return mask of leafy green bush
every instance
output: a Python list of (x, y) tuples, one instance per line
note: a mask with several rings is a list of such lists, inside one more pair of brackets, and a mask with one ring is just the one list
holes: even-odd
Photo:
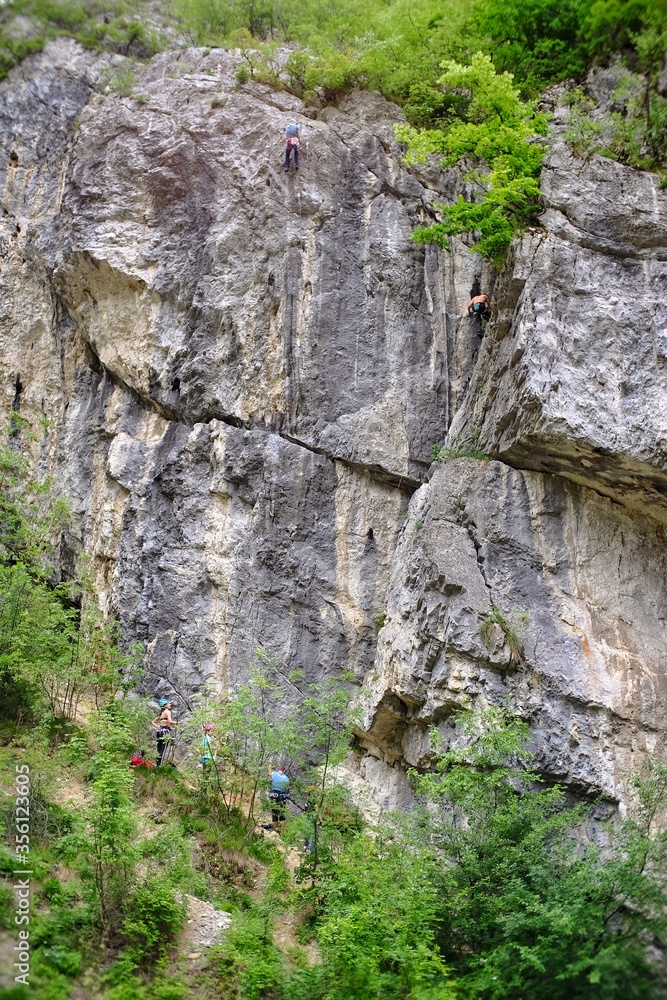
[(6, 77), (11, 68), (29, 55), (39, 52), (43, 49), (45, 38), (41, 35), (31, 38), (23, 40), (16, 40), (5, 37), (0, 30), (0, 80)]
[(128, 97), (132, 96), (135, 83), (136, 83), (136, 68), (133, 62), (131, 61), (119, 67), (112, 73), (107, 74), (108, 81), (107, 88), (109, 92), (121, 97)]
[(525, 750), (530, 728), (505, 710), (495, 709), (484, 713), (459, 715), (460, 744), (446, 751), (436, 747), (436, 771), (415, 777), (418, 790), (430, 805), (426, 815), (411, 830), (421, 843), (428, 842), (442, 859), (437, 877), (442, 905), (440, 941), (443, 955), (453, 968), (459, 997), (511, 1000), (524, 995), (539, 1000), (620, 1000), (659, 996), (659, 969), (645, 948), (654, 934), (661, 939), (667, 927), (663, 893), (667, 887), (667, 839), (654, 831), (654, 820), (665, 803), (667, 772), (662, 766), (636, 785), (641, 804), (630, 821), (607, 825), (604, 851), (582, 837), (587, 806), (572, 807), (562, 787), (546, 785), (530, 767), (531, 755)]
[(482, 4), (476, 4), (476, 16), (480, 35), (486, 34), (491, 41), (494, 63), (500, 72), (510, 71), (527, 91), (538, 92), (546, 84), (572, 77), (579, 77), (587, 70), (588, 54), (581, 38), (582, 19), (593, 4), (588, 0), (487, 0)]
[(362, 835), (349, 842), (335, 860), (330, 862), (318, 888), (318, 905), (322, 913), (315, 927), (323, 965), (313, 970), (301, 970), (294, 975), (293, 987), (310, 985), (313, 996), (336, 1000), (369, 1000), (373, 998), (423, 997), (432, 1000), (453, 1000), (456, 994), (437, 945), (437, 935), (440, 909), (436, 881), (437, 862), (427, 851), (392, 836), (381, 838)]
[(226, 933), (224, 943), (211, 949), (208, 957), (222, 997), (243, 1000), (258, 1000), (262, 998), (281, 997), (285, 976), (285, 970), (283, 956), (273, 943), (270, 927), (271, 922), (268, 916), (255, 908), (244, 912), (236, 912), (231, 930)]
[(176, 898), (175, 891), (168, 877), (154, 876), (148, 878), (134, 890), (127, 908), (127, 914), (123, 923), (122, 932), (127, 943), (124, 949), (124, 961), (130, 968), (147, 967), (163, 957), (185, 920), (186, 910), (184, 903)]
[(162, 49), (162, 41), (154, 31), (149, 30), (139, 21), (120, 17), (94, 24), (89, 24), (77, 31), (76, 38), (87, 48), (114, 52), (123, 55), (141, 59), (148, 59)]
[(533, 221), (540, 207), (539, 177), (544, 148), (538, 137), (546, 135), (546, 118), (535, 111), (534, 105), (522, 101), (510, 73), (497, 74), (489, 57), (478, 51), (469, 67), (451, 62), (443, 64), (446, 71), (439, 81), (442, 86), (457, 91), (464, 90), (470, 96), (465, 120), (458, 120), (442, 129), (419, 130), (409, 126), (396, 126), (396, 137), (408, 145), (406, 163), (424, 162), (430, 152), (443, 155), (445, 164), (451, 166), (462, 161), (476, 165), (469, 175), (480, 185), (480, 202), (468, 203), (461, 196), (453, 206), (439, 205), (444, 221), (417, 229), (414, 236), (417, 243), (435, 242), (444, 247), (448, 246), (447, 236), (474, 233), (477, 237), (473, 247), (489, 260), (501, 259), (515, 232)]
[(31, 15), (46, 23), (50, 23), (56, 28), (73, 33), (88, 22), (89, 15), (84, 4), (77, 3), (70, 0), (33, 0), (27, 7)]

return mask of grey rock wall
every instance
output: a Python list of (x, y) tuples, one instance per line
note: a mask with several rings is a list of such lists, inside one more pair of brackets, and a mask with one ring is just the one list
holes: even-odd
[[(438, 253), (417, 251), (408, 238), (427, 202), (423, 187), (403, 168), (392, 128), (397, 110), (376, 95), (354, 95), (342, 106), (309, 121), (296, 98), (258, 86), (238, 90), (233, 81), (234, 61), (218, 53), (200, 58), (195, 73), (186, 54), (157, 56), (136, 86), (145, 103), (114, 97), (91, 102), (81, 111), (67, 187), (57, 219), (40, 242), (58, 293), (78, 330), (106, 369), (170, 419), (192, 423), (218, 418), (285, 434), (328, 454), (416, 480), (424, 474), (447, 409), (447, 338), (442, 305), (447, 297)], [(301, 174), (285, 175), (281, 167), (283, 125), (297, 113), (305, 124)]]
[(585, 162), (575, 160), (561, 144), (548, 157), (543, 174), (544, 228), (527, 234), (517, 245), (497, 288), (497, 319), (483, 343), (466, 401), (455, 417), (453, 432), (465, 435), (474, 427), (481, 432), (480, 440), (490, 453), (517, 467), (557, 473), (608, 496), (645, 516), (667, 523), (667, 191), (660, 190), (658, 175), (642, 173), (596, 156)]
[[(437, 467), (431, 480), (414, 496), (393, 562), (385, 625), (380, 633), (374, 672), (366, 677), (362, 702), (366, 706), (367, 744), (388, 763), (406, 760), (415, 765), (428, 763), (430, 726), (436, 725), (448, 734), (452, 712), (479, 699), (488, 704), (509, 703), (531, 722), (538, 760), (546, 773), (589, 795), (601, 792), (613, 799), (628, 798), (628, 779), (646, 752), (665, 756), (667, 685), (664, 662), (667, 645), (667, 539), (663, 525), (638, 520), (621, 506), (560, 478), (513, 470), (501, 463), (462, 459)], [(524, 650), (516, 663), (499, 625), (485, 644), (479, 626), (494, 605), (508, 619), (519, 611), (529, 612), (528, 626), (519, 633)]]
[[(223, 689), (238, 684), (256, 647), (266, 647), (313, 680), (349, 667), (357, 679), (366, 720), (358, 775), (383, 809), (410, 801), (402, 767), (428, 762), (428, 726), (447, 731), (456, 705), (508, 700), (531, 721), (541, 768), (578, 790), (627, 799), (627, 774), (648, 750), (665, 756), (665, 423), (664, 342), (665, 196), (653, 178), (598, 159), (582, 164), (557, 146), (544, 170), (545, 226), (519, 240), (497, 280), (460, 242), (448, 254), (413, 246), (410, 231), (465, 187), (452, 172), (407, 172), (391, 128), (399, 112), (376, 94), (352, 94), (336, 108), (308, 112), (295, 97), (255, 84), (236, 87), (234, 54), (196, 50), (163, 53), (138, 70), (132, 99), (105, 92), (105, 81), (124, 61), (84, 52), (72, 41), (58, 40), (0, 82), (0, 346), (3, 414), (17, 409), (33, 426), (38, 440), (22, 442), (72, 504), (73, 520), (60, 549), (65, 574), (88, 553), (104, 609), (119, 618), (125, 639), (146, 644), (149, 690), (181, 694), (186, 705), (205, 682)], [(489, 648), (480, 638), (480, 616), (492, 607), (530, 613), (522, 657), (515, 663), (496, 628)], [(459, 460), (429, 469), (431, 448), (448, 434), (461, 439), (475, 432), (495, 463)], [(282, 173), (282, 126), (296, 115), (304, 126), (304, 155), (299, 175)], [(494, 315), (485, 334), (464, 313), (475, 281), (493, 291)]]

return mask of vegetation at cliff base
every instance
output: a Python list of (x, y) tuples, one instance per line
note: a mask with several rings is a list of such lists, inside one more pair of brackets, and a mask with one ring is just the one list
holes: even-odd
[[(503, 708), (458, 713), (431, 735), (431, 767), (409, 775), (416, 797), (411, 812), (365, 821), (348, 787), (355, 717), (348, 705), (348, 675), (311, 684), (263, 649), (244, 668), (247, 680), (231, 693), (200, 692), (186, 717), (180, 709), (164, 767), (152, 766), (150, 751), (130, 768), (130, 758), (154, 731), (149, 726), (155, 710), (136, 691), (141, 650), (120, 650), (120, 635), (98, 615), (92, 585), (58, 583), (56, 542), (69, 510), (10, 448), (0, 462), (0, 696), (7, 707), (0, 742), (0, 803), (6, 834), (0, 846), (0, 949), (10, 948), (16, 934), (15, 870), (29, 859), (31, 878), (29, 987), (0, 981), (2, 1000), (65, 1000), (78, 994), (101, 1000), (489, 1000), (652, 1000), (664, 994), (663, 971), (654, 954), (667, 938), (667, 837), (658, 824), (667, 804), (667, 770), (652, 764), (635, 785), (636, 806), (624, 822), (607, 802), (573, 801), (564, 788), (545, 781), (532, 764), (528, 725)], [(192, 941), (202, 907), (228, 914), (230, 926), (214, 944)], [(280, 807), (267, 798), (269, 770), (280, 762), (290, 775), (289, 801)], [(510, 620), (495, 609), (482, 623), (502, 628)], [(52, 693), (61, 675), (69, 695)]]

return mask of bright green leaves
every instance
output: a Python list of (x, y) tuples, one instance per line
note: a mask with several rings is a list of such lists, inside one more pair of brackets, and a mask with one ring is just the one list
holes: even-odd
[(513, 84), (513, 75), (509, 73), (497, 73), (489, 56), (478, 51), (472, 58), (471, 65), (465, 66), (450, 60), (446, 61), (441, 65), (445, 72), (438, 82), (442, 86), (448, 89), (463, 89), (470, 92), (471, 98), (469, 117), (471, 121), (480, 123), (496, 117), (502, 122), (513, 122), (524, 117), (527, 107), (521, 102), (518, 91)]
[(590, 842), (591, 806), (572, 806), (563, 787), (546, 785), (531, 767), (531, 755), (526, 749), (529, 727), (502, 708), (476, 714), (459, 715), (455, 745), (446, 750), (435, 740), (436, 771), (415, 778), (427, 807), (420, 823), (413, 826), (412, 841), (430, 847), (440, 859), (441, 908), (439, 912), (442, 955), (453, 971), (460, 999), (516, 1000), (516, 996), (542, 1000), (608, 1000), (656, 996), (658, 971), (646, 953), (645, 942), (654, 934), (661, 938), (667, 928), (664, 903), (666, 838), (654, 832), (654, 820), (665, 799), (665, 770), (660, 767), (636, 786), (641, 803), (631, 822), (599, 824), (597, 834), (606, 844), (603, 852)]
[(665, 840), (651, 830), (665, 797), (665, 772), (660, 769), (637, 786), (642, 803), (632, 822), (599, 824), (596, 835), (606, 843), (603, 852), (587, 839), (592, 819), (591, 805), (574, 806), (563, 788), (542, 782), (527, 749), (530, 727), (502, 707), (476, 713), (460, 713), (452, 746), (433, 738), (434, 771), (412, 775), (423, 806), (409, 815), (387, 819), (379, 828), (349, 838), (324, 862), (316, 892), (305, 896), (315, 907), (315, 929), (322, 965), (293, 973), (284, 987), (285, 1000), (399, 1000), (481, 1000), (623, 1000), (656, 996), (657, 970), (646, 953), (645, 941), (664, 934)]
[[(57, 556), (62, 532), (71, 519), (69, 501), (56, 495), (51, 478), (37, 479), (30, 460), (12, 447), (0, 447), (0, 698), (7, 717), (19, 721), (48, 716), (61, 720), (74, 720), (83, 693), (92, 695), (98, 705), (122, 689), (126, 691), (135, 685), (142, 651), (138, 646), (124, 654), (119, 648), (120, 634), (118, 623), (103, 620), (86, 559), (79, 559), (75, 580), (54, 584), (61, 574)], [(13, 411), (8, 428), (10, 440), (18, 441), (22, 432), (29, 442), (37, 440), (27, 421)], [(48, 421), (43, 420), (41, 429), (48, 431)]]
[(571, 76), (578, 76), (585, 72), (587, 62), (585, 49), (580, 39), (581, 23), (591, 5), (591, 0), (486, 0), (476, 8), (480, 32), (485, 32), (491, 43), (495, 63), (500, 69), (509, 70), (531, 91), (537, 91), (546, 84)]
[(476, 233), (474, 248), (487, 259), (498, 260), (505, 253), (515, 232), (532, 223), (540, 208), (539, 175), (545, 147), (539, 138), (546, 135), (547, 124), (545, 116), (536, 112), (532, 103), (522, 101), (510, 73), (496, 73), (490, 57), (479, 52), (474, 55), (470, 67), (449, 61), (443, 64), (445, 71), (439, 82), (447, 91), (463, 92), (470, 97), (464, 120), (457, 120), (443, 129), (421, 130), (402, 125), (396, 127), (396, 137), (408, 145), (406, 163), (422, 162), (432, 153), (441, 154), (446, 167), (463, 162), (472, 165), (467, 176), (479, 184), (481, 198), (476, 202), (467, 202), (461, 197), (453, 206), (438, 206), (442, 213), (442, 221), (432, 226), (418, 228), (414, 237), (417, 243), (434, 242), (444, 247), (448, 246), (447, 236)]
[(402, 997), (417, 1000), (453, 1000), (455, 993), (436, 940), (440, 907), (438, 880), (438, 864), (429, 851), (398, 838), (363, 834), (348, 841), (330, 864), (319, 892), (318, 906), (321, 916), (316, 930), (322, 961), (320, 967), (293, 977), (297, 984), (317, 983), (317, 989), (307, 995), (316, 1000), (397, 1000)]

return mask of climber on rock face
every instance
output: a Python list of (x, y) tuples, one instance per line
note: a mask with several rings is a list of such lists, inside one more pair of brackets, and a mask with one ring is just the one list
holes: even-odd
[(301, 132), (301, 126), (297, 123), (289, 123), (285, 129), (285, 135), (286, 143), (284, 167), (285, 172), (289, 172), (291, 153), (294, 152), (294, 158), (295, 168), (298, 172), (299, 166), (299, 151)]
[(468, 305), (468, 314), (471, 316), (479, 316), (483, 321), (488, 321), (491, 315), (490, 308), (490, 300), (487, 294), (480, 294), (472, 297)]

